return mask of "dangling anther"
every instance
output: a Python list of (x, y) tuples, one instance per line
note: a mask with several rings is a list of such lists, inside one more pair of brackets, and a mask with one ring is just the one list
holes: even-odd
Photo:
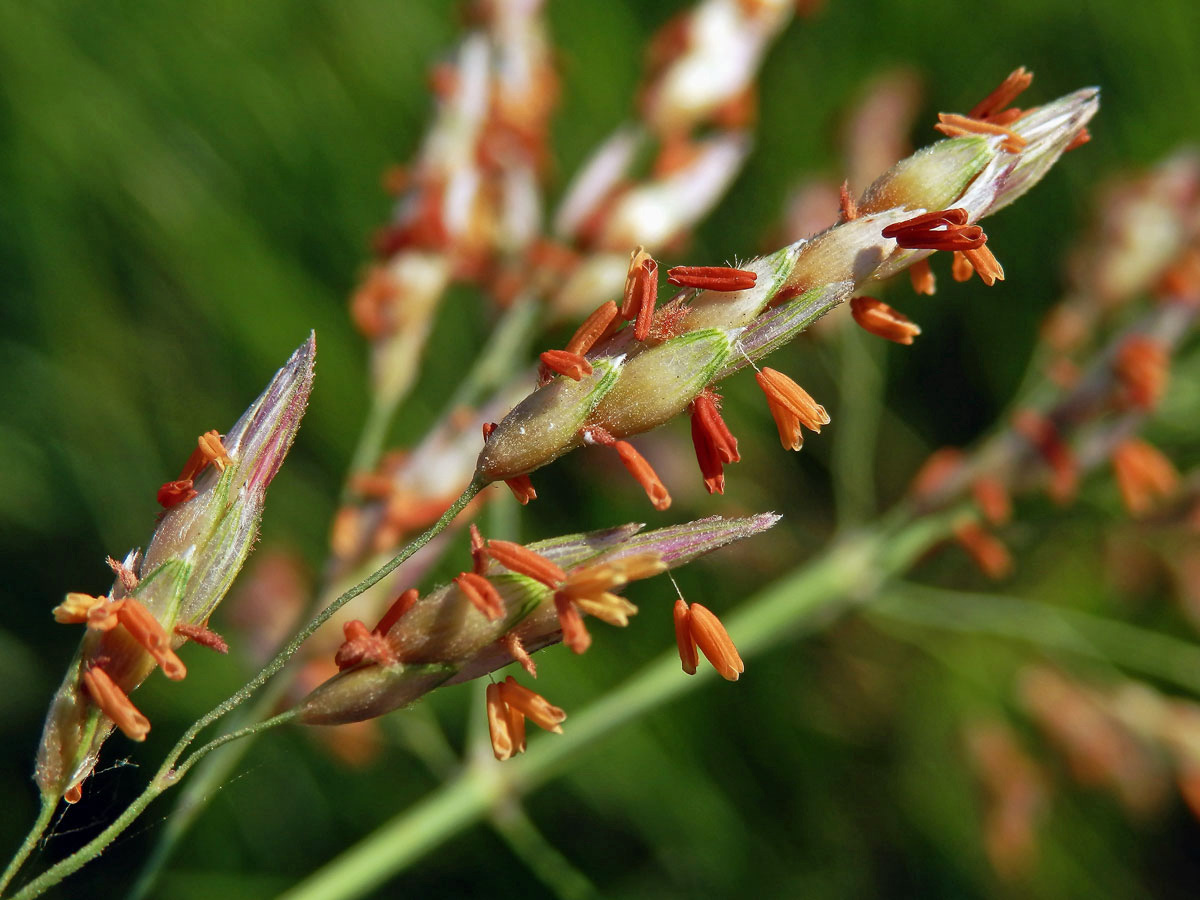
[(84, 671), (82, 677), (86, 691), (98, 708), (115, 723), (118, 728), (129, 738), (136, 741), (143, 741), (150, 730), (150, 724), (147, 718), (134, 706), (127, 695), (101, 667), (94, 665)]
[(899, 344), (912, 345), (915, 336), (921, 333), (920, 327), (892, 307), (874, 298), (864, 296), (852, 298), (850, 302), (852, 316), (860, 327), (874, 335)]
[(756, 375), (756, 380), (766, 396), (769, 408), (776, 423), (782, 445), (785, 449), (800, 450), (803, 444), (802, 425), (812, 431), (819, 433), (822, 426), (830, 423), (830, 418), (824, 408), (815, 402), (813, 398), (790, 378), (782, 373), (764, 366)]
[(623, 293), (623, 302), (619, 312), (621, 318), (628, 321), (636, 318), (641, 305), (642, 296), (645, 290), (645, 264), (654, 260), (643, 248), (639, 246), (632, 252)]
[(920, 259), (909, 268), (910, 281), (915, 294), (932, 296), (936, 293), (936, 280), (928, 259)]

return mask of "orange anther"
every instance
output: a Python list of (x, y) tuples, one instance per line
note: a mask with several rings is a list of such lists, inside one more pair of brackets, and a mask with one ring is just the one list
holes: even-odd
[(856, 322), (865, 330), (874, 335), (899, 344), (912, 345), (915, 336), (921, 333), (920, 327), (890, 306), (874, 298), (864, 296), (851, 298), (850, 304), (852, 315)]
[(160, 487), (157, 493), (157, 502), (166, 510), (197, 496), (197, 492), (193, 487), (193, 480), (189, 478), (166, 482)]
[(618, 308), (615, 302), (610, 300), (598, 307), (580, 326), (568, 342), (565, 348), (566, 352), (582, 355), (587, 353), (604, 334), (618, 315)]
[[(1032, 83), (1033, 75), (1022, 66), (1012, 72), (990, 93), (970, 110), (969, 115), (972, 119), (985, 120), (994, 119), (999, 114)], [(1007, 112), (1016, 112), (1019, 116), (1019, 111), (1011, 110)]]
[(655, 508), (660, 511), (667, 509), (671, 503), (670, 495), (651, 466), (632, 445), (625, 441), (619, 439), (613, 445), (626, 469), (641, 485)]
[(88, 694), (96, 705), (129, 738), (136, 741), (143, 741), (150, 730), (150, 724), (147, 718), (132, 704), (127, 695), (100, 666), (93, 666), (83, 672), (83, 682)]
[(554, 601), (564, 643), (576, 654), (581, 654), (590, 646), (591, 638), (579, 612), (569, 598), (560, 592), (555, 595)]
[(681, 287), (726, 292), (745, 290), (756, 285), (757, 272), (729, 267), (705, 266), (678, 266), (668, 270), (668, 283)]
[(386, 636), (400, 619), (409, 611), (419, 598), (419, 594), (416, 588), (410, 588), (403, 592), (390, 606), (373, 630), (376, 634)]
[(584, 376), (592, 374), (593, 368), (589, 361), (582, 355), (564, 350), (551, 350), (541, 353), (539, 358), (544, 366), (552, 371), (578, 381)]
[(126, 598), (117, 613), (119, 622), (142, 648), (153, 657), (168, 678), (172, 680), (179, 680), (186, 676), (186, 667), (170, 647), (171, 641), (169, 636), (155, 617), (140, 603), (132, 598)]
[(911, 284), (914, 292), (918, 294), (931, 296), (935, 294), (936, 286), (936, 280), (928, 259), (921, 259), (912, 265), (909, 270)]
[(505, 613), (505, 606), (502, 598), (496, 589), (487, 578), (472, 572), (465, 572), (456, 577), (454, 581), (475, 607), (487, 618), (492, 621), (502, 618)]
[(824, 408), (816, 403), (810, 395), (784, 374), (765, 366), (756, 376), (756, 380), (766, 396), (769, 408), (776, 423), (784, 449), (798, 450), (802, 447), (803, 439), (800, 429), (802, 425), (812, 431), (819, 433), (822, 426), (829, 423), (830, 419)]
[(567, 716), (562, 709), (551, 704), (542, 696), (521, 685), (512, 676), (508, 676), (499, 687), (500, 698), (509, 706), (518, 709), (528, 719), (543, 729), (556, 733), (562, 734), (561, 724)]
[(1113, 452), (1112, 461), (1119, 489), (1124, 503), (1131, 515), (1141, 516), (1153, 506), (1156, 497), (1167, 497), (1175, 491), (1179, 483), (1179, 474), (1171, 462), (1154, 446), (1142, 440), (1130, 438), (1118, 445)]
[(511, 571), (521, 574), (538, 581), (554, 590), (566, 577), (566, 573), (557, 564), (535, 552), (517, 543), (500, 540), (487, 541), (485, 552), (498, 563)]

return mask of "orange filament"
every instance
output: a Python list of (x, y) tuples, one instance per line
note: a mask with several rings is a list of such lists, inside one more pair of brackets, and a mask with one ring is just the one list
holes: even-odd
[(995, 580), (1002, 579), (1011, 573), (1013, 566), (1012, 557), (1003, 543), (976, 522), (968, 521), (956, 527), (954, 531), (956, 539), (972, 558), (984, 575)]
[(1124, 400), (1133, 407), (1144, 410), (1150, 410), (1157, 406), (1166, 390), (1169, 376), (1169, 356), (1166, 348), (1159, 340), (1143, 335), (1132, 335), (1123, 342), (1116, 355), (1114, 362), (1114, 372), (1121, 386)]
[(505, 608), (503, 600), (495, 588), (487, 578), (472, 572), (465, 572), (456, 577), (454, 581), (475, 607), (490, 621), (495, 621), (503, 617)]
[(701, 604), (693, 604), (689, 607), (681, 597), (673, 609), (677, 644), (684, 671), (688, 674), (695, 674), (698, 663), (697, 647), (724, 679), (735, 682), (744, 671), (744, 664), (733, 642), (717, 616)]
[(592, 374), (593, 368), (586, 358), (579, 354), (564, 350), (550, 350), (540, 354), (540, 359), (543, 365), (548, 369), (577, 381), (581, 380), (583, 376)]
[(830, 419), (824, 408), (817, 404), (810, 395), (784, 374), (765, 366), (756, 376), (756, 380), (766, 396), (769, 408), (776, 423), (784, 449), (799, 450), (803, 444), (803, 438), (800, 430), (802, 425), (812, 431), (819, 433), (822, 426), (829, 423)]
[(850, 193), (848, 181), (844, 181), (840, 187), (839, 192), (839, 201), (840, 217), (843, 222), (847, 222), (858, 218), (859, 212), (856, 203)]
[(1004, 112), (1016, 114), (1015, 118), (1021, 114), (1019, 110), (1004, 110), (1007, 106), (1029, 87), (1034, 76), (1022, 66), (1012, 72), (991, 92), (967, 114), (973, 119), (982, 120), (994, 120)]
[(1032, 410), (1021, 410), (1014, 417), (1013, 425), (1016, 431), (1030, 441), (1052, 472), (1048, 493), (1055, 502), (1066, 503), (1072, 499), (1077, 489), (1078, 481), (1078, 465), (1071, 449), (1062, 438), (1056, 426), (1051, 420)]
[(632, 320), (637, 316), (645, 289), (643, 285), (645, 278), (645, 263), (653, 262), (652, 258), (640, 245), (631, 254), (631, 259), (627, 274), (623, 295), (623, 302), (619, 312), (621, 319)]
[(852, 298), (850, 302), (852, 316), (863, 329), (874, 335), (899, 344), (912, 345), (915, 336), (921, 333), (920, 327), (890, 306), (874, 298), (864, 296)]
[(1180, 478), (1179, 473), (1168, 459), (1154, 446), (1142, 440), (1130, 438), (1118, 445), (1113, 451), (1112, 460), (1117, 482), (1124, 504), (1131, 515), (1138, 516), (1143, 515), (1153, 506), (1155, 498), (1169, 496), (1177, 489)]
[(881, 233), (884, 238), (895, 239), (901, 248), (939, 250), (973, 250), (983, 246), (987, 239), (980, 226), (967, 224), (967, 213), (965, 209), (956, 209), (928, 212), (884, 228)]
[(645, 341), (650, 333), (657, 301), (657, 279), (658, 263), (652, 259), (646, 259), (642, 265), (642, 271), (639, 275), (638, 288), (639, 296), (634, 327), (634, 338), (640, 341)]
[(1006, 138), (1001, 144), (1003, 149), (1011, 153), (1017, 153), (1027, 145), (1026, 139), (1009, 129), (993, 121), (983, 121), (958, 114), (938, 113), (939, 123), (933, 127), (938, 131), (950, 137), (956, 137), (973, 134), (992, 135), (1002, 135)]
[(501, 641), (513, 659), (519, 663), (531, 677), (536, 678), (537, 674), (536, 664), (526, 649), (520, 637), (514, 632), (509, 632), (502, 637)]
[(150, 730), (150, 722), (132, 703), (125, 692), (119, 687), (103, 669), (98, 666), (94, 666), (84, 671), (82, 678), (88, 694), (99, 709), (129, 738), (136, 741), (143, 741)]
[(362, 664), (392, 665), (397, 661), (395, 653), (386, 639), (380, 633), (369, 631), (364, 623), (357, 619), (344, 624), (343, 628), (345, 639), (335, 655), (335, 662), (340, 671)]
[(671, 505), (671, 497), (652, 467), (630, 443), (618, 439), (613, 445), (626, 469), (640, 484), (655, 508), (660, 511), (666, 510)]
[(560, 592), (555, 595), (554, 601), (564, 643), (576, 654), (581, 654), (591, 645), (591, 637), (584, 624), (580, 613), (569, 598)]
[(920, 259), (909, 268), (910, 279), (914, 293), (931, 296), (935, 294), (936, 286), (936, 280), (928, 259)]
[(617, 317), (618, 311), (616, 303), (610, 300), (598, 307), (580, 326), (568, 342), (565, 349), (566, 352), (581, 355), (587, 353), (604, 334)]
[(728, 292), (744, 290), (752, 287), (756, 284), (757, 272), (727, 267), (707, 266), (678, 266), (668, 270), (668, 282), (679, 287)]
[(510, 707), (518, 709), (526, 718), (545, 730), (561, 734), (562, 730), (561, 724), (567, 716), (562, 709), (551, 704), (543, 697), (519, 684), (511, 675), (499, 686), (499, 697)]
[(692, 637), (690, 627), (690, 612), (687, 604), (681, 597), (676, 601), (673, 611), (675, 633), (679, 654), (684, 672), (689, 675), (695, 675), (698, 665), (698, 654), (696, 644)]
[(992, 476), (980, 476), (972, 485), (972, 494), (976, 505), (980, 510), (987, 521), (994, 525), (1002, 525), (1010, 520), (1012, 513), (1012, 503), (1007, 487), (1001, 480)]
[(186, 667), (170, 647), (170, 638), (156, 618), (140, 603), (132, 598), (125, 598), (117, 614), (120, 623), (137, 643), (141, 645), (155, 660), (169, 679), (179, 680), (186, 676)]
[(227, 654), (229, 649), (227, 643), (221, 635), (202, 625), (186, 623), (178, 623), (172, 628), (175, 634), (218, 653)]
[(197, 496), (197, 492), (193, 487), (193, 480), (189, 478), (164, 483), (157, 492), (157, 501), (165, 510), (187, 501)]
[(539, 581), (552, 589), (556, 588), (566, 578), (566, 574), (561, 567), (537, 553), (517, 543), (500, 540), (491, 540), (486, 545), (485, 552), (498, 563), (511, 571)]
[(386, 635), (405, 614), (409, 611), (419, 598), (419, 594), (416, 588), (410, 588), (403, 592), (390, 606), (373, 630), (375, 634)]

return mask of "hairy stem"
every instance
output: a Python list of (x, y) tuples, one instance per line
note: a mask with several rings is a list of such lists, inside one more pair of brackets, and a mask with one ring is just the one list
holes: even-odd
[(24, 841), (11, 860), (0, 879), (0, 893), (5, 889), (27, 859), (42, 837), (58, 804), (58, 798), (50, 795), (43, 794), (41, 798), (41, 806), (34, 823)]

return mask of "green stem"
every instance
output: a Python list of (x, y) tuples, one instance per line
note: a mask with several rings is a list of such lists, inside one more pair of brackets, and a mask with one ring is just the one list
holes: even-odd
[(51, 795), (43, 794), (41, 798), (41, 807), (34, 823), (21, 846), (13, 857), (0, 879), (0, 894), (7, 887), (38, 843), (45, 831), (58, 804), (59, 798)]
[(36, 897), (98, 856), (162, 793), (177, 782), (180, 776), (206, 754), (231, 740), (257, 733), (290, 720), (295, 714), (290, 711), (263, 722), (250, 725), (213, 740), (197, 750), (176, 770), (176, 763), (201, 730), (241, 706), (294, 656), (306, 639), (347, 603), (383, 579), (445, 529), (485, 485), (475, 479), (435, 523), (383, 566), (342, 594), (315, 616), (251, 681), (194, 723), (177, 742), (145, 789), (113, 823), (85, 846), (47, 870), (27, 885), (13, 900), (26, 900)]
[(905, 586), (900, 591), (873, 604), (872, 613), (892, 620), (963, 633), (1000, 636), (1093, 659), (1165, 681), (1194, 694), (1200, 694), (1200, 646), (1109, 618), (1075, 610), (1022, 600), (1018, 598)]
[[(537, 741), (525, 757), (504, 764), (476, 764), (339, 856), (285, 895), (286, 900), (341, 900), (365, 895), (434, 846), (477, 821), (510, 796), (530, 791), (556, 775), (574, 758), (609, 736), (620, 727), (701, 686), (716, 674), (707, 668), (691, 679), (680, 675), (678, 658), (673, 653), (662, 655), (573, 719), (564, 735)], [(746, 603), (729, 622), (729, 629), (744, 657), (753, 656), (825, 622), (873, 595), (881, 581), (909, 567), (925, 550), (948, 535), (958, 510), (895, 526), (885, 524), (847, 539), (816, 561), (776, 583)]]
[(883, 408), (884, 366), (883, 342), (873, 338), (847, 321), (838, 342), (841, 393), (839, 397), (837, 427), (833, 429), (832, 466), (833, 484), (839, 529), (858, 527), (871, 518), (875, 509), (875, 465), (880, 416)]

